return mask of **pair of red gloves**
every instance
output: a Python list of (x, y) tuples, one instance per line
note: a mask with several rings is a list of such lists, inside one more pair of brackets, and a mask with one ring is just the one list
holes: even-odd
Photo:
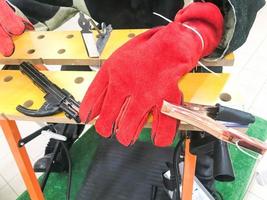
[(113, 134), (115, 134), (119, 142), (127, 146), (134, 143), (137, 139), (143, 127), (147, 120), (149, 114), (153, 115), (152, 131), (151, 138), (156, 146), (166, 146), (172, 144), (176, 131), (178, 125), (176, 120), (165, 115), (160, 112), (163, 100), (176, 104), (181, 104), (182, 98), (182, 94), (178, 87), (178, 80), (185, 74), (189, 72), (196, 66), (199, 59), (211, 53), (219, 45), (223, 30), (223, 18), (219, 10), (214, 4), (208, 3), (193, 3), (188, 6), (177, 13), (174, 21), (165, 26), (154, 28), (132, 39), (112, 54), (109, 59), (105, 61), (88, 90), (81, 104), (80, 111), (80, 117), (83, 122), (87, 123), (98, 116), (95, 126), (98, 133), (105, 137), (109, 137)]
[(11, 7), (7, 4), (5, 0), (0, 0), (0, 53), (5, 56), (9, 56), (13, 53), (14, 49), (14, 45), (12, 40), (12, 36), (14, 35), (18, 35), (22, 34), (25, 30), (26, 28), (29, 29), (33, 29), (33, 27), (29, 21), (20, 17), (16, 15)]

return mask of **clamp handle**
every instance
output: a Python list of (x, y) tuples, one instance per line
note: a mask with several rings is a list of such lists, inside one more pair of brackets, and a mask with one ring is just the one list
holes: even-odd
[(49, 130), (53, 129), (53, 126), (52, 125), (48, 125), (44, 127), (25, 137), (25, 138), (20, 139), (18, 142), (18, 147), (22, 147), (32, 140), (39, 136), (40, 134), (41, 136), (42, 131)]

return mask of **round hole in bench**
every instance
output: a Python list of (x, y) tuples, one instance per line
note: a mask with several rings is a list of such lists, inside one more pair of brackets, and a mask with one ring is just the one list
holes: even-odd
[(24, 107), (28, 108), (32, 106), (34, 102), (32, 100), (28, 100), (24, 102), (23, 105)]
[(4, 82), (8, 82), (12, 80), (14, 78), (11, 76), (7, 76), (4, 78)]
[(64, 49), (60, 49), (56, 52), (59, 54), (62, 54), (66, 52), (66, 50)]
[(35, 49), (31, 49), (26, 52), (29, 54), (33, 54), (35, 51)]
[(135, 37), (135, 34), (134, 33), (130, 33), (129, 32), (128, 37), (131, 38)]
[(69, 39), (70, 39), (74, 37), (74, 35), (72, 34), (70, 34), (65, 37)]
[(230, 94), (228, 93), (224, 93), (220, 94), (220, 100), (227, 102), (231, 101), (232, 98)]
[(36, 38), (41, 39), (42, 39), (46, 36), (42, 34), (43, 35), (40, 35)]
[(78, 77), (76, 78), (75, 78), (74, 82), (77, 84), (79, 84), (83, 82), (84, 80), (84, 78), (82, 77)]

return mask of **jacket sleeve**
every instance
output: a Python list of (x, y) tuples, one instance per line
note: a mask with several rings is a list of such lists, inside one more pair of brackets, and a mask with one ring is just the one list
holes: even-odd
[(256, 18), (258, 11), (266, 4), (265, 0), (259, 0), (255, 1), (247, 0), (229, 0), (231, 3), (235, 13), (236, 19), (235, 30), (233, 31), (233, 35), (232, 39), (229, 44), (228, 52), (231, 52), (235, 50), (241, 46), (242, 44), (246, 42), (247, 38)]
[(73, 5), (72, 0), (45, 0), (47, 1), (39, 0), (9, 0), (9, 4), (13, 7), (16, 13), (20, 16), (27, 18), (34, 26), (36, 30), (52, 30), (58, 27), (76, 14), (78, 11)]
[[(215, 4), (219, 7), (224, 17), (224, 33), (221, 41), (219, 47), (205, 60), (214, 61), (223, 58), (227, 54), (237, 49), (245, 43), (246, 41), (252, 26), (256, 18), (257, 13), (265, 4), (265, 0), (259, 0), (255, 1), (247, 0), (205, 0)], [(196, 1), (203, 1), (201, 0), (193, 0)]]

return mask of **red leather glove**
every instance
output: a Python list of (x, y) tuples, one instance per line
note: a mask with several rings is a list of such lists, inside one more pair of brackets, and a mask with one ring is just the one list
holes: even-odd
[[(109, 59), (104, 63), (85, 95), (81, 104), (80, 111), (80, 117), (83, 122), (87, 123), (94, 118), (99, 115), (95, 125), (97, 132), (104, 137), (110, 137), (114, 132), (119, 142), (126, 146), (136, 141), (143, 126), (146, 122), (149, 114), (153, 114), (153, 120), (151, 137), (155, 145), (160, 146), (166, 146), (172, 144), (176, 132), (177, 124), (176, 120), (164, 115), (160, 111), (163, 100), (177, 104), (181, 103), (182, 95), (177, 86), (178, 80), (186, 73), (192, 70), (196, 65), (200, 58), (209, 54), (218, 45), (222, 35), (223, 25), (223, 18), (219, 10), (214, 4), (208, 3), (193, 3), (178, 12), (174, 22), (170, 23), (166, 26), (152, 29), (134, 38), (113, 53)], [(183, 23), (193, 28), (194, 30), (184, 26)], [(202, 37), (204, 42), (203, 47), (200, 37)], [(197, 31), (201, 36), (196, 33)]]
[(5, 56), (9, 56), (13, 53), (14, 49), (14, 45), (12, 39), (12, 35), (19, 35), (23, 33), (27, 26), (28, 29), (33, 29), (33, 27), (29, 21), (20, 17), (15, 14), (11, 7), (7, 4), (5, 0), (0, 0), (0, 53)]

